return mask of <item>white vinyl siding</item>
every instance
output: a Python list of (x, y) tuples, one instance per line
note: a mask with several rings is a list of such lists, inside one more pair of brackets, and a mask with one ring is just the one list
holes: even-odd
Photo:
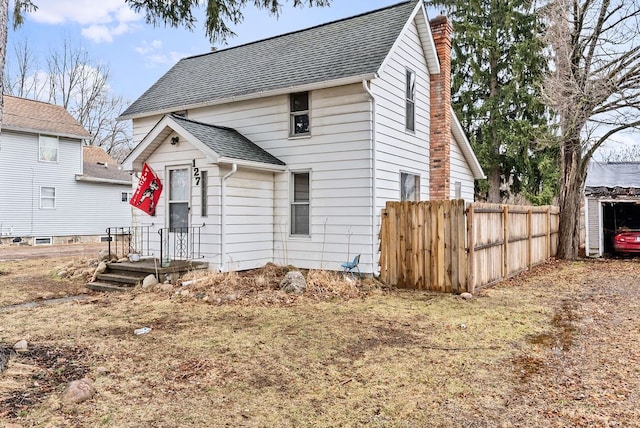
[[(77, 181), (75, 176), (82, 173), (82, 141), (60, 137), (58, 144), (58, 162), (40, 162), (39, 157), (39, 136), (35, 134), (2, 130), (2, 150), (0, 154), (0, 183), (15, 183), (15, 185), (5, 186), (0, 194), (0, 235), (25, 237), (42, 236), (48, 237), (92, 235), (104, 235), (108, 226), (128, 226), (131, 221), (131, 210), (127, 203), (121, 203), (122, 192), (130, 190), (128, 185), (93, 183)], [(55, 209), (40, 209), (40, 190), (43, 186), (55, 188)]]
[(474, 179), (473, 174), (456, 140), (452, 136), (451, 140), (450, 157), (450, 196), (452, 199), (456, 197), (455, 190), (455, 183), (460, 182), (460, 188), (461, 198), (470, 203), (474, 202), (475, 189), (474, 188)]
[[(376, 205), (376, 212), (380, 213), (387, 201), (400, 201), (400, 171), (420, 176), (420, 200), (429, 200), (429, 121), (430, 107), (429, 103), (430, 81), (425, 57), (415, 23), (411, 23), (407, 29), (406, 36), (400, 40), (395, 51), (391, 53), (378, 79), (374, 79), (371, 86), (377, 101), (376, 110), (377, 119), (376, 126), (377, 165), (376, 178), (377, 182)], [(415, 70), (415, 132), (406, 132), (405, 115), (406, 108), (407, 70)]]
[[(290, 102), (288, 94), (203, 108), (188, 111), (190, 119), (233, 128), (287, 164), (290, 171), (313, 171), (310, 191), (313, 196), (309, 235), (302, 237), (290, 235), (290, 181), (288, 172), (274, 173), (274, 214), (269, 248), (273, 248), (273, 261), (280, 264), (291, 264), (303, 268), (318, 268), (339, 269), (341, 264), (362, 252), (361, 269), (371, 272), (371, 165), (370, 157), (371, 113), (369, 100), (360, 83), (309, 92), (310, 118), (313, 127), (312, 136), (301, 139), (289, 139)], [(245, 208), (245, 214), (252, 213), (252, 208)]]
[(587, 206), (586, 214), (587, 230), (588, 237), (587, 238), (588, 243), (587, 254), (589, 256), (593, 256), (598, 257), (602, 255), (604, 251), (600, 248), (602, 231), (601, 228), (601, 203), (597, 198), (591, 197), (586, 198)]

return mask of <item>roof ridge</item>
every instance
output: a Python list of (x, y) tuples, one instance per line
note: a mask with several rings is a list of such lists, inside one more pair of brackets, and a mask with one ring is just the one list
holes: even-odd
[(273, 36), (249, 42), (239, 45), (204, 53), (194, 55), (182, 58), (180, 61), (192, 59), (224, 52), (260, 43), (271, 40), (274, 40), (283, 37), (308, 31), (345, 21), (376, 13), (404, 5), (410, 3), (417, 1), (415, 0), (407, 0), (379, 8), (371, 11), (363, 12), (359, 14), (334, 20), (313, 26), (304, 28)]
[(212, 124), (191, 119), (172, 113), (170, 115), (172, 118), (181, 120), (196, 124), (203, 125), (219, 129), (228, 130), (235, 131), (233, 132), (238, 132), (236, 129), (219, 125)]

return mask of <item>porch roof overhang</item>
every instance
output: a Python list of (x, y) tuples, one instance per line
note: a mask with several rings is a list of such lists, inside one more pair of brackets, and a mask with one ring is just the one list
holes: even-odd
[(272, 171), (286, 171), (286, 164), (252, 142), (234, 129), (194, 121), (174, 115), (165, 115), (151, 130), (125, 159), (122, 164), (125, 171), (140, 171), (144, 163), (158, 147), (174, 133), (186, 140), (204, 154), (207, 163), (214, 164), (235, 164), (253, 169)]

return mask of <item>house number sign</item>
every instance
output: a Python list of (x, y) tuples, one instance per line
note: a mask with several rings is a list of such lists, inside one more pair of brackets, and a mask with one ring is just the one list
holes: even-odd
[(200, 171), (199, 168), (195, 167), (193, 169), (193, 175), (196, 187), (200, 185), (201, 177)]

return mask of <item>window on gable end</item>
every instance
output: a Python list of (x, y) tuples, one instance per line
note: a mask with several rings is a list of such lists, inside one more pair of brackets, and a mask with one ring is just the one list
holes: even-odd
[(415, 131), (415, 102), (416, 80), (416, 74), (412, 70), (406, 69), (406, 86), (405, 90), (406, 104), (406, 110), (405, 114), (406, 118), (406, 129), (410, 131)]
[(58, 162), (58, 154), (59, 144), (58, 137), (42, 135), (39, 135), (39, 160), (45, 162)]
[(290, 95), (290, 136), (301, 136), (310, 135), (309, 95), (309, 92), (302, 92), (298, 93), (294, 93)]

